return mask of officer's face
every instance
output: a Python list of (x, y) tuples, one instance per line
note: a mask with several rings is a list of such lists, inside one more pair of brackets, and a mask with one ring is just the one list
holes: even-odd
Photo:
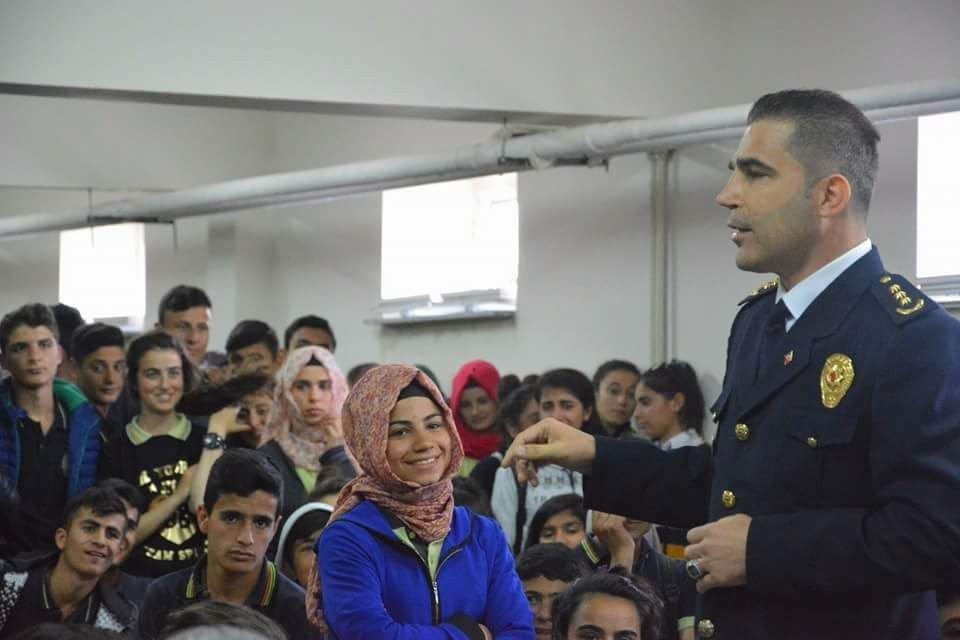
[(731, 165), (730, 178), (715, 200), (730, 211), (728, 225), (732, 231), (731, 237), (737, 247), (736, 265), (746, 271), (776, 273), (789, 282), (792, 276), (802, 271), (816, 248), (818, 236), (818, 220), (806, 187), (806, 171), (786, 148), (795, 125), (782, 121), (758, 120), (749, 127), (743, 137)]

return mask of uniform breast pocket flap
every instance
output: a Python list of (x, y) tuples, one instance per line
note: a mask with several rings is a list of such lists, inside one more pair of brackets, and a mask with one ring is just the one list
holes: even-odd
[(856, 433), (857, 417), (834, 411), (824, 409), (820, 411), (800, 410), (787, 412), (783, 423), (784, 431), (787, 437), (803, 444), (812, 449), (845, 445), (852, 441)]
[(793, 497), (787, 501), (798, 507), (806, 507), (819, 505), (825, 482), (825, 474), (836, 463), (843, 465), (847, 462), (853, 447), (849, 446), (856, 436), (857, 417), (833, 412), (812, 412), (808, 411), (785, 414), (781, 427), (783, 435), (777, 454), (774, 473), (778, 478), (778, 484), (787, 491), (787, 495)]

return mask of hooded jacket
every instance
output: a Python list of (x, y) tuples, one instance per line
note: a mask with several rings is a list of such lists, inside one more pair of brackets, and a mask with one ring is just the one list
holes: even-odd
[[(100, 436), (101, 422), (100, 416), (77, 387), (63, 380), (55, 379), (53, 387), (54, 397), (67, 411), (68, 447), (67, 460), (68, 498), (96, 483), (97, 465), (102, 443)], [(13, 403), (11, 382), (8, 378), (0, 384), (0, 470), (14, 486), (18, 486), (21, 470), (21, 434), (16, 427), (18, 421), (26, 417), (26, 412)]]
[(376, 640), (463, 640), (470, 637), (453, 620), (459, 616), (466, 616), (485, 625), (497, 640), (534, 640), (532, 616), (502, 532), (493, 520), (473, 514), (463, 506), (455, 508), (450, 531), (443, 541), (436, 567), (435, 578), (420, 556), (393, 531), (384, 513), (371, 501), (364, 501), (338, 519), (328, 525), (318, 542), (318, 555), (322, 579), (324, 613), (333, 638)]
[(284, 523), (278, 541), (277, 548), (274, 558), (275, 564), (282, 570), (284, 570), (285, 560), (285, 554), (288, 546), (293, 544), (296, 540), (290, 538), (291, 533), (302, 517), (310, 513), (317, 511), (325, 512), (329, 516), (333, 510), (332, 506), (321, 502), (309, 502), (301, 506), (292, 512), (290, 516), (284, 519)]

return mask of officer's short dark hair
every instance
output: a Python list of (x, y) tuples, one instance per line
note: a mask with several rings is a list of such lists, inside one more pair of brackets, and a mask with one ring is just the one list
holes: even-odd
[(179, 341), (171, 335), (161, 330), (155, 330), (144, 334), (133, 340), (128, 347), (126, 356), (127, 370), (127, 387), (132, 394), (138, 395), (138, 376), (139, 362), (148, 351), (155, 350), (171, 350), (177, 352), (180, 358), (183, 378), (183, 387), (184, 393), (191, 391), (198, 380), (199, 375), (190, 361)]
[(126, 507), (118, 494), (113, 490), (96, 485), (94, 485), (69, 499), (64, 509), (61, 525), (63, 529), (69, 530), (72, 523), (81, 508), (87, 507), (95, 516), (100, 517), (116, 514), (123, 516), (126, 520)]
[(281, 513), (283, 506), (283, 480), (277, 468), (262, 452), (249, 449), (228, 449), (211, 467), (203, 499), (204, 505), (208, 513), (212, 513), (217, 502), (223, 495), (236, 495), (242, 497), (247, 497), (258, 491), (262, 491), (277, 498), (277, 514)]
[(786, 149), (803, 165), (811, 187), (812, 181), (833, 173), (844, 175), (851, 184), (854, 205), (865, 214), (869, 207), (878, 167), (878, 144), (880, 136), (875, 127), (860, 109), (836, 93), (824, 90), (787, 90), (765, 95), (755, 102), (748, 116), (748, 125), (760, 120), (779, 120), (795, 125)]
[(693, 429), (698, 433), (702, 433), (705, 410), (705, 403), (695, 370), (688, 362), (674, 360), (649, 369), (641, 374), (640, 381), (645, 386), (669, 399), (681, 392), (684, 396), (684, 404), (679, 417), (681, 423), (685, 429)]
[(182, 312), (195, 307), (205, 307), (212, 310), (212, 304), (210, 299), (206, 293), (201, 289), (194, 286), (181, 284), (176, 286), (171, 289), (162, 297), (158, 306), (158, 323), (162, 325), (164, 321), (164, 316), (165, 312)]
[(284, 333), (284, 348), (289, 351), (291, 341), (295, 332), (302, 328), (320, 329), (326, 331), (331, 337), (331, 351), (335, 351), (337, 343), (334, 332), (329, 322), (324, 318), (314, 315), (305, 315), (294, 320), (286, 329)]
[(560, 543), (534, 544), (524, 550), (517, 559), (516, 571), (521, 581), (529, 580), (541, 577), (551, 580), (571, 583), (586, 575), (591, 571), (580, 553)]
[(593, 377), (592, 383), (595, 391), (599, 391), (600, 386), (608, 374), (615, 371), (626, 371), (637, 376), (641, 374), (637, 366), (627, 360), (613, 359), (605, 362), (598, 367)]
[(117, 327), (99, 322), (79, 326), (73, 334), (71, 350), (71, 355), (77, 363), (81, 364), (86, 357), (97, 350), (104, 347), (117, 347), (123, 350), (125, 346), (125, 339), (122, 331)]
[(279, 342), (276, 332), (266, 323), (259, 320), (251, 319), (239, 322), (231, 331), (226, 342), (226, 349), (228, 356), (232, 352), (260, 343), (264, 344), (275, 359), (279, 351)]
[(560, 368), (549, 370), (540, 377), (537, 386), (537, 397), (540, 398), (544, 389), (553, 388), (563, 389), (569, 392), (580, 401), (585, 411), (592, 409), (595, 400), (593, 386), (589, 378), (579, 370), (568, 368)]
[(60, 340), (59, 328), (53, 312), (48, 306), (38, 303), (29, 303), (5, 315), (0, 322), (0, 352), (6, 353), (8, 342), (11, 335), (17, 328), (25, 325), (32, 328), (44, 326), (49, 329), (57, 340)]
[(170, 612), (165, 617), (161, 637), (168, 638), (180, 632), (201, 627), (226, 627), (247, 630), (268, 640), (287, 640), (287, 635), (278, 623), (265, 615), (247, 606), (225, 602), (209, 600), (201, 600), (190, 605)]
[(85, 324), (85, 322), (79, 310), (74, 307), (62, 303), (58, 303), (50, 307), (56, 320), (58, 328), (58, 340), (69, 358), (73, 356), (73, 337), (76, 330)]
[(640, 624), (640, 638), (659, 638), (664, 605), (656, 590), (649, 582), (630, 573), (625, 569), (618, 566), (606, 571), (602, 570), (583, 578), (572, 585), (554, 601), (553, 615), (554, 621), (553, 636), (555, 640), (563, 640), (567, 637), (570, 623), (579, 607), (588, 597), (599, 594), (620, 598), (631, 602), (636, 608)]

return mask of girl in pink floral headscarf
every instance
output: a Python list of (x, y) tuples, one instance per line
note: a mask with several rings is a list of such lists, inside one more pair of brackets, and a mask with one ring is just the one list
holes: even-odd
[(452, 481), (465, 457), (451, 411), (439, 390), (423, 372), (406, 365), (385, 365), (370, 370), (354, 385), (343, 411), (343, 427), (346, 441), (358, 464), (361, 474), (341, 491), (334, 511), (319, 541), (317, 563), (307, 595), (307, 611), (312, 621), (334, 640), (447, 640), (460, 637), (505, 640), (534, 640), (532, 617), (502, 531), (492, 519), (473, 515), (466, 507), (454, 507)]
[(318, 473), (324, 467), (335, 467), (348, 479), (356, 474), (344, 447), (340, 415), (347, 392), (347, 383), (332, 354), (322, 347), (306, 346), (291, 352), (276, 376), (273, 412), (267, 429), (272, 439), (259, 449), (275, 462), (280, 470), (284, 481), (284, 514), (291, 512), (304, 503), (315, 485)]

